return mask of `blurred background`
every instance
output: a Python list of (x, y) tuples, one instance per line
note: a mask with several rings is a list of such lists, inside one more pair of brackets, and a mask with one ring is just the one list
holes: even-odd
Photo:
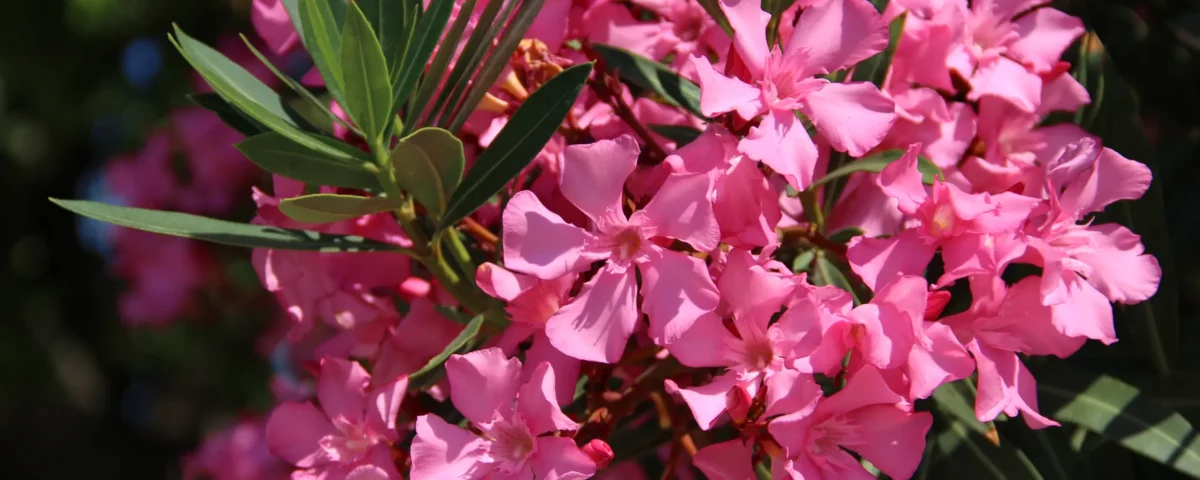
[[(5, 478), (178, 478), (182, 460), (210, 432), (265, 412), (272, 404), (270, 359), (279, 334), (268, 329), (278, 313), (274, 302), (259, 285), (247, 252), (121, 232), (73, 216), (49, 203), (46, 197), (79, 198), (180, 210), (246, 221), (254, 214), (249, 187), (266, 179), (228, 147), (240, 137), (187, 100), (199, 84), (166, 38), (173, 21), (190, 34), (235, 56), (247, 54), (235, 33), (252, 34), (247, 0), (39, 0), (6, 2), (0, 25), (0, 189), (4, 202), (0, 260), (3, 264), (0, 333), (0, 453)], [(1200, 259), (1194, 247), (1200, 237), (1200, 3), (1191, 0), (1069, 1), (1056, 3), (1062, 10), (1081, 16), (1105, 46), (1112, 64), (1101, 54), (1101, 67), (1113, 69), (1105, 82), (1126, 83), (1138, 101), (1116, 95), (1096, 100), (1126, 117), (1104, 140), (1127, 156), (1153, 165), (1155, 189), (1127, 213), (1165, 267), (1164, 290), (1154, 301), (1152, 314), (1175, 318), (1173, 331), (1158, 332), (1176, 346), (1166, 351), (1172, 377), (1147, 375), (1155, 366), (1134, 350), (1146, 340), (1137, 332), (1106, 351), (1081, 358), (1153, 394), (1172, 395), (1177, 410), (1200, 424)]]

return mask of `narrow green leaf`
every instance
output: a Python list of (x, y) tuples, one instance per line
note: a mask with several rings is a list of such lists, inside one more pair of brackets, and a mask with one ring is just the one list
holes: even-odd
[(901, 14), (889, 23), (890, 40), (886, 48), (856, 65), (851, 80), (856, 81), (869, 81), (877, 86), (882, 87), (893, 58), (899, 40), (904, 28), (904, 24), (907, 14)]
[[(858, 172), (869, 172), (878, 173), (889, 164), (901, 158), (905, 154), (903, 150), (893, 149), (874, 154), (849, 163), (829, 173), (825, 176), (813, 182), (810, 189), (827, 183), (833, 180)], [(922, 181), (927, 184), (932, 184), (935, 177), (942, 173), (939, 167), (923, 155), (918, 158), (918, 168), (922, 175)]]
[(937, 420), (938, 426), (927, 441), (931, 443), (932, 454), (925, 461), (931, 464), (928, 468), (934, 471), (944, 468), (950, 469), (939, 475), (933, 475), (934, 478), (991, 478), (999, 480), (1021, 479), (1042, 480), (1042, 475), (1025, 454), (1001, 438), (998, 447), (973, 429), (970, 424), (936, 407), (932, 412)]
[[(472, 76), (482, 62), (491, 43), (498, 35), (511, 11), (516, 7), (518, 0), (510, 0), (501, 14), (502, 7), (506, 4), (505, 0), (488, 0), (467, 41), (458, 54), (454, 63), (454, 67), (450, 73), (436, 100), (424, 125), (429, 126), (443, 126), (448, 123), (449, 117), (460, 100)], [(458, 50), (456, 43), (454, 50)]]
[(1090, 372), (1069, 366), (1061, 362), (1044, 362), (1032, 368), (1038, 381), (1038, 396), (1042, 412), (1061, 422), (1075, 423), (1114, 440), (1130, 450), (1194, 477), (1200, 477), (1200, 433), (1180, 414), (1167, 408), (1128, 384), (1110, 376)]
[(411, 13), (412, 0), (356, 0), (355, 2), (364, 15), (372, 30), (376, 34), (388, 68), (390, 78), (395, 78), (404, 59), (405, 51), (408, 47), (411, 31), (408, 24), (415, 24), (417, 18), (408, 18)]
[[(445, 31), (455, 0), (432, 0), (415, 27), (412, 39), (393, 82), (393, 103), (398, 106), (410, 98), (425, 67), (428, 63), (441, 34)], [(439, 52), (438, 59), (442, 58), (444, 53), (446, 61), (442, 63), (439, 70), (434, 69), (439, 67), (435, 58), (425, 82), (433, 82), (430, 88), (435, 88), (448, 60), (454, 49), (449, 47), (444, 52)], [(470, 15), (460, 15), (456, 22), (446, 34), (448, 39), (452, 34), (456, 43)], [(476, 2), (472, 0), (463, 4), (461, 12), (470, 12)], [(419, 113), (424, 107), (423, 103), (415, 103), (409, 107)], [(459, 27), (456, 34), (454, 27)], [(458, 20), (462, 20), (461, 28)]]
[(707, 118), (700, 112), (700, 89), (697, 84), (680, 76), (665, 65), (619, 47), (597, 43), (591, 45), (610, 68), (616, 71), (619, 77), (638, 87), (654, 92), (673, 104), (683, 107), (700, 118)]
[(391, 166), (396, 182), (401, 188), (414, 196), (416, 200), (437, 216), (444, 212), (453, 193), (461, 180), (465, 165), (465, 157), (462, 142), (447, 130), (429, 127), (419, 130), (401, 140), (391, 154)]
[(330, 194), (313, 194), (284, 199), (280, 203), (280, 211), (294, 220), (307, 223), (329, 223), (387, 211), (397, 208), (402, 204), (402, 200), (388, 197), (365, 197), (352, 195)]
[(437, 369), (442, 368), (451, 355), (458, 353), (463, 353), (471, 348), (475, 341), (476, 337), (484, 323), (484, 315), (476, 315), (458, 335), (437, 355), (431, 359), (420, 369), (409, 376), (410, 380), (419, 378)]
[(186, 96), (194, 103), (218, 115), (225, 124), (247, 136), (252, 136), (269, 130), (267, 128), (241, 112), (235, 107), (215, 93), (194, 93)]
[(450, 131), (458, 131), (466, 121), (469, 116), (511, 61), (512, 55), (541, 10), (544, 0), (524, 0), (520, 4), (513, 18), (508, 24), (495, 47), (489, 51), (489, 55), (464, 94), (464, 99), (457, 108), (447, 127)]
[(828, 239), (832, 242), (839, 244), (846, 244), (853, 238), (860, 235), (863, 235), (864, 232), (861, 228), (850, 226), (838, 230), (828, 236)]
[(362, 132), (355, 126), (347, 122), (332, 112), (329, 107), (327, 101), (323, 101), (316, 96), (299, 82), (276, 68), (266, 56), (259, 51), (245, 35), (240, 35), (244, 43), (260, 62), (270, 70), (279, 80), (309, 103), (311, 109), (327, 118), (329, 124), (336, 122), (341, 124), (349, 130), (360, 136), (364, 136)]
[(342, 53), (342, 28), (345, 16), (345, 6), (342, 4), (340, 17), (335, 14), (335, 6), (343, 0), (299, 0), (299, 7), (302, 30), (297, 30), (301, 33), (305, 45), (323, 79), (330, 94), (340, 103), (344, 100), (344, 84), (340, 57)]
[(335, 157), (343, 154), (340, 144), (305, 132), (276, 93), (244, 69), (215, 50), (187, 35), (177, 27), (172, 41), (189, 62), (222, 97), (245, 114), (272, 130), (311, 150)]
[(832, 260), (826, 252), (822, 250), (817, 250), (811, 267), (812, 271), (809, 279), (814, 285), (821, 286), (825, 286), (832, 285), (844, 290), (851, 295), (856, 305), (863, 303), (858, 294), (855, 290), (846, 276), (842, 271), (840, 266)]
[(481, 154), (453, 196), (439, 226), (439, 230), (454, 224), (486, 202), (532, 161), (555, 132), (566, 116), (592, 70), (592, 63), (586, 63), (571, 67), (558, 74), (532, 93), (513, 114), (506, 125), (492, 142), (490, 147)]
[(678, 149), (692, 142), (702, 134), (702, 131), (692, 127), (675, 125), (667, 125), (651, 124), (647, 126), (656, 133), (676, 142)]
[(150, 232), (242, 247), (331, 252), (352, 252), (407, 251), (401, 247), (358, 237), (239, 223), (182, 213), (119, 206), (87, 201), (51, 199), (52, 202), (79, 215), (122, 226)]
[(335, 155), (309, 149), (278, 133), (270, 132), (251, 137), (237, 144), (236, 148), (251, 160), (265, 170), (308, 183), (313, 184), (365, 189), (378, 189), (379, 185), (375, 174), (368, 169), (373, 168), (362, 151), (336, 141), (319, 137), (313, 137), (316, 141), (324, 143)]
[[(426, 118), (425, 114), (428, 110), (430, 119), (437, 113), (433, 109), (436, 105), (430, 103), (455, 52), (456, 46), (460, 40), (470, 18), (470, 15), (459, 15), (446, 33), (437, 49), (437, 53), (428, 69), (428, 73), (422, 77), (420, 85), (413, 102), (410, 106), (404, 127), (404, 135), (429, 122), (420, 122), (421, 118)], [(469, 12), (474, 10), (477, 0), (466, 0), (459, 11)], [(435, 0), (434, 4), (451, 0)], [(420, 66), (415, 68), (419, 74)], [(433, 15), (427, 14), (426, 18)]]
[(720, 8), (719, 5), (718, 0), (698, 0), (698, 2), (701, 6), (709, 15), (725, 32), (728, 36), (733, 37), (734, 32), (728, 19)]
[(342, 73), (345, 89), (345, 106), (349, 115), (373, 143), (380, 141), (394, 113), (392, 106), (392, 89), (386, 61), (378, 39), (357, 3), (351, 2), (346, 15), (346, 21), (343, 31), (341, 54)]

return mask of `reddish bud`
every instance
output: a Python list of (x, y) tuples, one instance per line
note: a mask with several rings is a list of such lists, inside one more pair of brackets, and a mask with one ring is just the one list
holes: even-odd
[(927, 302), (924, 315), (924, 319), (928, 321), (936, 320), (941, 314), (951, 299), (951, 295), (948, 291), (940, 290), (932, 290), (927, 295)]
[(611, 447), (605, 441), (598, 439), (592, 439), (589, 443), (582, 447), (582, 452), (588, 456), (595, 464), (598, 470), (607, 467), (614, 457)]
[(741, 423), (745, 421), (749, 413), (753, 399), (745, 387), (738, 385), (733, 387), (727, 392), (726, 399), (726, 408), (730, 416), (735, 423)]

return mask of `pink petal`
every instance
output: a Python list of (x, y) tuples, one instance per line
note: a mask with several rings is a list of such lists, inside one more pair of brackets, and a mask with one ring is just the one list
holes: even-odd
[(277, 55), (282, 55), (296, 46), (300, 40), (282, 0), (255, 0), (252, 6), (251, 15), (251, 21), (256, 31), (264, 40), (271, 51)]
[(970, 348), (976, 359), (978, 371), (978, 386), (975, 407), (978, 419), (982, 422), (992, 421), (1002, 412), (1010, 416), (1014, 416), (1021, 413), (1027, 425), (1034, 430), (1060, 424), (1039, 414), (1037, 410), (1036, 385), (1032, 376), (1014, 353), (995, 349), (972, 342)]
[(888, 45), (889, 37), (888, 25), (870, 3), (864, 0), (822, 0), (803, 11), (786, 46), (786, 52), (804, 49), (809, 50), (811, 66), (822, 69), (817, 74), (828, 73), (857, 63), (881, 51)]
[[(771, 435), (785, 450), (789, 457), (804, 459), (808, 456), (808, 439), (814, 420), (813, 410), (804, 409), (774, 418), (768, 423), (768, 431)], [(819, 475), (811, 478), (824, 478)], [(802, 478), (810, 478), (806, 476)]]
[(522, 191), (514, 195), (505, 208), (503, 215), (503, 252), (505, 265), (509, 268), (530, 274), (546, 280), (554, 279), (570, 273), (584, 270), (592, 260), (583, 254), (583, 249), (590, 236), (587, 232), (562, 220), (558, 215), (548, 210), (532, 192)]
[(735, 247), (750, 248), (775, 244), (778, 240), (775, 229), (783, 216), (777, 200), (778, 195), (754, 162), (739, 156), (735, 165), (719, 178), (715, 187), (714, 214), (720, 228), (722, 241)]
[(390, 454), (390, 447), (384, 444), (376, 444), (368, 453), (368, 457), (346, 473), (345, 480), (401, 480), (405, 478), (397, 471), (395, 463)]
[(1004, 329), (1004, 333), (1019, 340), (1021, 344), (1020, 352), (1029, 355), (1055, 355), (1061, 358), (1066, 358), (1080, 349), (1086, 340), (1084, 337), (1063, 335), (1054, 323), (1053, 307), (1044, 306), (1040, 300), (1039, 282), (1036, 277), (1026, 277), (1009, 288), (1005, 294), (1003, 302), (996, 316), (1001, 319), (1010, 318), (1018, 318), (1022, 320)]
[(323, 413), (310, 403), (300, 403), (286, 402), (275, 408), (267, 422), (265, 431), (266, 441), (271, 453), (301, 468), (309, 468), (331, 461), (320, 444), (322, 438), (338, 433)]
[(728, 304), (730, 315), (737, 316), (746, 315), (757, 310), (766, 310), (768, 315), (777, 311), (790, 296), (795, 288), (795, 283), (784, 277), (768, 272), (751, 254), (748, 250), (734, 249), (729, 252), (725, 267), (717, 284), (721, 294)]
[(928, 198), (928, 194), (922, 182), (922, 175), (918, 169), (919, 155), (921, 144), (911, 144), (902, 157), (884, 167), (880, 172), (877, 182), (881, 189), (891, 197), (897, 200), (900, 211), (912, 216)]
[(800, 373), (794, 370), (783, 370), (768, 377), (765, 381), (767, 391), (766, 410), (763, 416), (768, 417), (800, 411), (813, 409), (823, 397), (823, 392), (811, 374)]
[(523, 38), (540, 40), (552, 50), (560, 47), (563, 43), (567, 34), (569, 22), (562, 21), (565, 18), (569, 18), (572, 2), (568, 0), (550, 0), (545, 2), (534, 21), (529, 27)]
[(863, 408), (848, 415), (860, 429), (864, 441), (849, 447), (884, 473), (893, 478), (911, 478), (921, 461), (925, 446), (925, 437), (932, 425), (932, 415), (927, 412), (909, 412), (890, 406), (879, 405)]
[(929, 348), (915, 347), (911, 350), (907, 362), (907, 371), (909, 382), (909, 399), (928, 398), (940, 385), (969, 376), (975, 370), (974, 362), (948, 325), (937, 322), (925, 322), (923, 334), (929, 339)]
[(651, 338), (658, 344), (668, 344), (675, 341), (699, 319), (714, 311), (719, 303), (719, 293), (710, 276), (703, 260), (678, 252), (654, 248), (644, 263), (639, 264), (643, 284), (641, 292), (643, 300), (641, 310), (649, 318)]
[(550, 363), (555, 380), (556, 397), (559, 405), (569, 405), (573, 400), (582, 363), (577, 359), (567, 356), (552, 346), (544, 331), (540, 330), (534, 336), (532, 345), (525, 353), (526, 365), (522, 372), (522, 382), (528, 382), (533, 372), (530, 366), (535, 367), (543, 362)]
[(579, 424), (562, 413), (560, 405), (556, 398), (556, 376), (549, 363), (543, 362), (538, 364), (529, 381), (520, 388), (517, 401), (518, 410), (524, 417), (533, 434), (538, 435), (549, 432), (564, 430), (572, 431), (578, 428)]
[(732, 366), (732, 362), (727, 357), (724, 350), (727, 343), (737, 339), (723, 326), (721, 318), (714, 314), (710, 314), (697, 319), (677, 340), (666, 347), (669, 352), (682, 364), (692, 367), (711, 367)]
[(547, 321), (546, 334), (555, 348), (567, 355), (583, 360), (613, 363), (619, 360), (638, 320), (635, 298), (637, 290), (633, 269), (618, 271), (610, 264), (600, 270), (583, 288), (579, 295), (562, 308)]
[(634, 170), (640, 150), (636, 140), (626, 134), (613, 139), (598, 141), (594, 143), (568, 146), (564, 149), (560, 186), (562, 192), (568, 200), (586, 214), (601, 228), (625, 219), (621, 203), (623, 188), (627, 178)]
[(752, 469), (751, 448), (741, 440), (732, 440), (707, 446), (699, 450), (693, 458), (693, 464), (712, 480), (752, 480), (757, 479)]
[(630, 222), (655, 228), (655, 236), (663, 236), (676, 239), (690, 244), (699, 251), (706, 252), (716, 248), (720, 238), (720, 230), (713, 212), (712, 204), (708, 198), (712, 183), (706, 174), (672, 174), (664, 183), (649, 203), (641, 210), (632, 215)]
[(375, 433), (380, 434), (392, 442), (399, 441), (399, 435), (396, 429), (399, 409), (406, 392), (408, 384), (408, 378), (404, 376), (374, 389), (369, 393), (368, 398), (372, 403), (366, 413), (366, 420)]
[(671, 393), (677, 393), (689, 407), (699, 427), (704, 430), (708, 430), (713, 427), (726, 411), (727, 401), (727, 393), (738, 384), (735, 373), (727, 373), (713, 379), (710, 383), (704, 385), (686, 388), (680, 388), (671, 379), (665, 382), (667, 391)]
[(1103, 148), (1095, 170), (1096, 193), (1094, 198), (1088, 207), (1088, 211), (1099, 211), (1114, 202), (1121, 200), (1133, 200), (1141, 197), (1149, 187), (1152, 179), (1151, 171), (1147, 165), (1124, 157), (1112, 149)]
[(772, 110), (759, 125), (751, 129), (748, 135), (739, 142), (738, 148), (740, 152), (753, 159), (761, 161), (786, 178), (789, 184), (798, 190), (805, 190), (812, 183), (818, 157), (816, 146), (801, 123), (792, 112)]
[(490, 262), (485, 262), (478, 267), (476, 273), (476, 285), (488, 295), (492, 297), (507, 301), (511, 301), (522, 293), (534, 287), (538, 282), (537, 278), (511, 271)]
[(818, 412), (833, 414), (845, 414), (864, 407), (875, 405), (904, 406), (909, 404), (906, 398), (889, 387), (878, 369), (865, 365), (850, 375), (845, 387), (840, 391), (821, 402), (818, 407)]
[(1147, 300), (1156, 292), (1163, 273), (1155, 257), (1144, 253), (1144, 249), (1140, 237), (1118, 223), (1088, 226), (1093, 243), (1097, 248), (1077, 255), (1078, 259), (1092, 268), (1086, 280), (1111, 301), (1126, 304), (1132, 304)]
[(1072, 272), (1064, 272), (1067, 279), (1065, 283), (1066, 302), (1052, 306), (1053, 322), (1062, 334), (1072, 337), (1085, 337), (1101, 341), (1107, 345), (1117, 341), (1112, 312), (1112, 307), (1108, 299), (1091, 285)]
[(439, 480), (451, 478), (472, 480), (485, 478), (492, 470), (488, 465), (483, 463), (482, 456), (486, 453), (487, 441), (474, 435), (467, 431), (451, 425), (435, 415), (424, 415), (417, 418), (416, 425), (416, 436), (410, 450), (412, 462), (412, 468), (409, 474), (410, 480)]
[(365, 390), (370, 380), (370, 375), (356, 362), (331, 358), (321, 359), (321, 372), (318, 381), (317, 394), (322, 408), (329, 419), (335, 420), (340, 417), (352, 422), (361, 421), (364, 417), (367, 399)]
[(762, 10), (761, 2), (754, 0), (724, 0), (720, 5), (734, 31), (734, 44), (738, 54), (754, 76), (759, 76), (763, 71), (770, 50), (766, 41), (766, 28), (771, 16)]
[(474, 424), (479, 425), (489, 422), (497, 411), (506, 416), (511, 412), (520, 386), (518, 382), (522, 365), (519, 359), (506, 357), (499, 348), (490, 348), (461, 355), (451, 355), (445, 365), (447, 377), (450, 383), (452, 402), (459, 411)]
[[(861, 157), (883, 140), (896, 119), (894, 102), (878, 90), (873, 84), (866, 82), (828, 83), (819, 89), (806, 95), (801, 109), (813, 122), (819, 131), (836, 150), (848, 152), (852, 157)], [(825, 0), (825, 4), (842, 1), (857, 2), (863, 0)]]
[(691, 60), (696, 70), (699, 84), (701, 88), (700, 109), (703, 114), (710, 117), (736, 110), (745, 118), (754, 117), (761, 109), (761, 90), (738, 79), (728, 77), (715, 71), (709, 60), (705, 57), (699, 57), (693, 56)]
[[(598, 3), (589, 8), (585, 16), (583, 27), (590, 41), (620, 47), (655, 60), (661, 59), (670, 48), (668, 35), (670, 30), (670, 25), (664, 22), (641, 22), (634, 18), (627, 6), (614, 3)], [(564, 28), (568, 26), (565, 14), (555, 19)], [(557, 51), (557, 46), (552, 46), (552, 51)], [(564, 1), (565, 4), (570, 5), (570, 1)]]
[(1030, 67), (1037, 72), (1045, 72), (1051, 70), (1057, 64), (1066, 48), (1084, 33), (1084, 27), (1081, 19), (1052, 8), (1039, 8), (1022, 16), (1014, 22), (1019, 38), (1008, 46), (1008, 54), (1018, 61)]
[(1043, 80), (1042, 102), (1038, 113), (1043, 114), (1056, 111), (1067, 112), (1073, 112), (1085, 105), (1091, 103), (1091, 97), (1086, 88), (1068, 72), (1064, 72), (1048, 80)]
[(878, 289), (902, 275), (919, 275), (923, 273), (935, 253), (933, 246), (927, 244), (920, 238), (917, 229), (908, 229), (892, 237), (885, 239), (879, 239), (857, 236), (848, 243), (847, 258), (854, 272), (860, 276), (867, 285), (873, 289)]
[(597, 472), (596, 464), (576, 446), (571, 438), (550, 436), (538, 438), (536, 446), (537, 451), (531, 459), (534, 477), (540, 480), (573, 480), (590, 478)]
[(1042, 88), (1042, 80), (1038, 75), (1029, 71), (1023, 66), (1009, 59), (1002, 57), (988, 65), (980, 67), (971, 81), (972, 87), (967, 98), (975, 102), (986, 96), (996, 96), (1009, 102), (1025, 112), (1036, 112), (1039, 106)]
[(865, 334), (859, 345), (865, 361), (882, 369), (891, 369), (902, 365), (906, 360), (912, 347), (913, 339), (912, 321), (910, 316), (890, 305), (878, 306), (872, 303), (857, 307), (851, 313), (851, 317), (865, 327)]

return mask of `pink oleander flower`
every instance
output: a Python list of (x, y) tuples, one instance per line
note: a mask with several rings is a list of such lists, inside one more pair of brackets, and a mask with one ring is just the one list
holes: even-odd
[(1101, 211), (1115, 201), (1137, 199), (1146, 191), (1152, 180), (1151, 171), (1146, 165), (1123, 157), (1115, 151), (1102, 147), (1093, 137), (1085, 136), (1065, 145), (1051, 145), (1059, 151), (1044, 167), (1044, 181), (1030, 184), (1026, 193), (1048, 197), (1047, 205), (1034, 215), (1026, 227), (1030, 247), (1025, 261), (1044, 267), (1040, 291), (1043, 305), (1052, 306), (1054, 323), (1061, 333), (1071, 336), (1085, 336), (1108, 344), (1117, 341), (1109, 301), (1130, 304), (1147, 300), (1156, 292), (1162, 273), (1156, 258), (1145, 253), (1139, 236), (1119, 224), (1079, 224), (1088, 214)]
[(919, 145), (912, 145), (902, 158), (890, 164), (882, 170), (877, 181), (887, 194), (897, 200), (899, 210), (916, 221), (917, 225), (889, 238), (854, 237), (849, 244), (847, 257), (854, 271), (873, 289), (878, 289), (900, 276), (922, 274), (936, 251), (940, 248), (945, 265), (945, 272), (937, 283), (943, 285), (972, 274), (999, 273), (1003, 267), (1023, 253), (1025, 245), (1016, 232), (1028, 217), (1032, 209), (1040, 200), (1010, 192), (995, 195), (966, 193), (954, 185), (935, 180), (930, 193), (926, 192), (917, 168)]
[(895, 120), (894, 103), (868, 82), (832, 83), (817, 76), (850, 66), (882, 50), (888, 43), (888, 28), (872, 5), (864, 0), (822, 0), (803, 11), (791, 37), (782, 48), (769, 46), (764, 35), (769, 18), (757, 2), (747, 0), (720, 3), (735, 31), (734, 47), (749, 74), (749, 78), (730, 78), (717, 72), (705, 57), (692, 57), (701, 87), (701, 111), (708, 116), (734, 111), (742, 118), (748, 120), (764, 115), (761, 121), (739, 144), (739, 150), (750, 158), (764, 162), (783, 176), (798, 190), (806, 189), (813, 180), (818, 155), (816, 146), (793, 111), (798, 110), (811, 120), (833, 147), (858, 158), (882, 141)]
[(556, 399), (555, 377), (548, 363), (539, 364), (528, 382), (520, 382), (521, 360), (507, 358), (499, 348), (490, 348), (465, 355), (453, 355), (446, 364), (452, 402), (480, 433), (476, 434), (449, 424), (436, 415), (422, 415), (416, 422), (417, 434), (411, 448), (412, 468), (409, 478), (417, 480), (512, 478), (565, 479), (587, 478), (596, 473), (596, 464), (568, 437), (545, 435), (554, 432), (575, 430), (579, 425), (562, 413)]
[(186, 181), (181, 181), (175, 192), (177, 208), (183, 211), (204, 214), (224, 214), (230, 212), (240, 201), (244, 201), (243, 191), (261, 177), (261, 170), (233, 146), (243, 139), (244, 135), (223, 123), (217, 115), (199, 107), (176, 109), (170, 114), (176, 147), (186, 159), (187, 170)]
[(503, 247), (505, 264), (510, 269), (548, 280), (587, 270), (593, 262), (605, 260), (605, 265), (585, 284), (582, 291), (546, 321), (546, 336), (559, 351), (578, 359), (614, 363), (621, 357), (626, 343), (636, 327), (639, 315), (636, 300), (639, 290), (633, 268), (642, 272), (642, 310), (650, 319), (650, 336), (661, 345), (676, 340), (695, 320), (716, 308), (719, 296), (702, 260), (661, 246), (657, 240), (666, 237), (686, 242), (701, 252), (715, 249), (720, 234), (708, 198), (710, 179), (703, 174), (671, 175), (646, 207), (626, 217), (622, 204), (622, 186), (635, 166), (639, 149), (632, 137), (624, 136), (587, 145), (574, 145), (566, 148), (560, 184), (562, 193), (593, 221), (591, 231), (569, 224), (547, 209), (533, 193), (519, 191), (509, 202), (503, 214)]
[[(1061, 334), (1052, 321), (1051, 309), (1042, 305), (1038, 293), (1038, 277), (1028, 277), (1007, 289), (998, 277), (981, 276), (972, 280), (972, 291), (976, 300), (969, 311), (943, 318), (941, 322), (953, 329), (974, 357), (978, 372), (977, 394), (975, 407), (977, 417), (984, 422), (994, 420), (1001, 412), (1011, 417), (1021, 413), (1028, 427), (1036, 429), (1059, 424), (1038, 413), (1034, 378), (1021, 362), (1017, 353), (1029, 355), (1054, 355), (1065, 358), (1079, 349), (1086, 339), (1080, 337), (1073, 337)], [(1094, 312), (1075, 312), (1086, 316)]]
[(658, 19), (648, 22), (638, 22), (625, 4), (607, 1), (597, 2), (588, 9), (584, 17), (584, 26), (590, 41), (617, 46), (656, 60), (672, 57), (671, 68), (685, 77), (693, 80), (697, 79), (693, 65), (689, 60), (692, 56), (707, 57), (711, 54), (724, 54), (730, 46), (730, 39), (698, 2), (687, 0), (639, 0), (632, 3), (658, 15)]
[(300, 44), (298, 35), (287, 10), (282, 0), (254, 0), (251, 12), (251, 21), (258, 34), (266, 43), (269, 49), (277, 55), (284, 55)]
[(121, 295), (118, 301), (118, 310), (122, 323), (128, 326), (158, 326), (165, 325), (189, 313), (194, 313), (198, 293), (215, 278), (218, 270), (213, 257), (203, 244), (193, 239), (166, 236), (120, 227), (114, 234), (115, 254), (112, 265), (118, 276), (128, 282), (128, 287)]
[(302, 403), (286, 402), (275, 408), (267, 422), (266, 435), (271, 452), (299, 468), (292, 474), (292, 479), (333, 480), (383, 479), (402, 480), (391, 457), (389, 445), (400, 440), (400, 433), (396, 429), (397, 414), (408, 383), (406, 377), (370, 389), (371, 376), (356, 362), (330, 358), (321, 359), (317, 391), (320, 408), (310, 402)]
[[(771, 420), (767, 429), (782, 448), (784, 457), (772, 457), (772, 478), (801, 480), (851, 478), (874, 478), (848, 450), (860, 455), (891, 478), (909, 479), (915, 472), (923, 453), (926, 435), (932, 424), (932, 416), (927, 412), (914, 412), (904, 397), (890, 390), (876, 369), (864, 367), (848, 378), (845, 388), (833, 395)], [(743, 480), (756, 478), (752, 469), (750, 447), (739, 439), (707, 446), (696, 454), (694, 464), (711, 478), (722, 480)]]
[(244, 419), (213, 435), (207, 437), (198, 449), (183, 459), (183, 480), (196, 480), (204, 478), (215, 480), (285, 480), (290, 478), (288, 465), (273, 455), (269, 451), (266, 439), (263, 421), (259, 419)]

